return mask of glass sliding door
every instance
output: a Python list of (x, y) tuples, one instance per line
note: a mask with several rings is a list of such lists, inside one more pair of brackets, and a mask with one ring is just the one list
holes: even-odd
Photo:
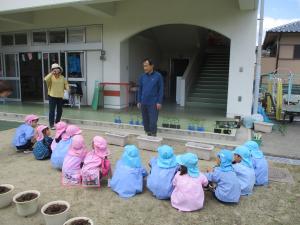
[(70, 85), (76, 88), (72, 89), (71, 87), (71, 92), (75, 90), (76, 90), (77, 94), (81, 95), (81, 104), (83, 105), (87, 104), (87, 97), (86, 76), (86, 71), (85, 64), (86, 55), (84, 51), (74, 51), (70, 52), (66, 52), (66, 76)]
[(9, 101), (10, 100), (15, 100), (20, 101), (21, 99), (20, 77), (19, 74), (19, 67), (18, 54), (14, 53), (2, 53), (4, 54), (0, 54), (0, 80), (5, 80), (10, 84), (13, 89), (12, 95), (8, 96)]

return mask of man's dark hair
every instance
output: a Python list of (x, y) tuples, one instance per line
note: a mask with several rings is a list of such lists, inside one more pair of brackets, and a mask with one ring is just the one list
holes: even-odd
[(143, 63), (148, 62), (150, 64), (148, 65), (153, 65), (153, 63), (152, 59), (148, 58), (145, 58), (143, 61)]
[(0, 81), (0, 93), (5, 92), (12, 92), (13, 91), (12, 87), (7, 83), (9, 82), (4, 81)]

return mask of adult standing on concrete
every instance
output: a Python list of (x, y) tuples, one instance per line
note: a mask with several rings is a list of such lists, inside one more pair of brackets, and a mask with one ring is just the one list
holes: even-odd
[(152, 60), (147, 58), (143, 62), (144, 74), (142, 74), (139, 80), (138, 102), (137, 106), (141, 109), (142, 113), (143, 122), (145, 131), (148, 136), (156, 136), (157, 130), (157, 123), (159, 111), (162, 107), (163, 95), (163, 79), (160, 73), (154, 71), (154, 66)]
[[(63, 70), (61, 66), (60, 65), (55, 63), (51, 67), (51, 71), (44, 79), (47, 85), (48, 90), (49, 104), (49, 123), (50, 127), (54, 130), (55, 129), (54, 124), (54, 120), (56, 124), (57, 123), (61, 121), (63, 102), (64, 90), (69, 90), (69, 86), (67, 82), (62, 74)], [(56, 119), (55, 116), (55, 108), (56, 110)]]

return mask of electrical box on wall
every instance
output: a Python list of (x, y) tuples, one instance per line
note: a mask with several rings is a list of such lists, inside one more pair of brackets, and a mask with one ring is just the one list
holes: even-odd
[(105, 50), (101, 50), (100, 60), (105, 60), (107, 58), (105, 57), (106, 53)]

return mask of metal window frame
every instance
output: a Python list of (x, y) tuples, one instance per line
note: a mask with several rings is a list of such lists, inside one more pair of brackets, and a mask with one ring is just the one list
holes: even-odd
[[(19, 47), (24, 46), (28, 46), (30, 42), (30, 38), (29, 33), (28, 31), (21, 31), (19, 32), (15, 32), (13, 33), (14, 37), (14, 45), (12, 46)], [(26, 44), (16, 44), (16, 40), (15, 35), (18, 34), (26, 34), (26, 39), (27, 37)]]
[[(11, 47), (15, 46), (14, 42), (15, 44), (15, 40), (14, 33), (12, 32), (8, 32), (10, 33), (1, 33), (0, 35), (1, 39), (0, 46), (3, 47)], [(13, 39), (13, 41), (12, 45), (3, 45), (2, 42), (2, 36), (4, 35), (12, 35)]]
[[(14, 81), (18, 82), (19, 89), (18, 87), (19, 94), (19, 98), (6, 98), (6, 101), (21, 101), (22, 97), (22, 93), (20, 79), (21, 79), (20, 76), (19, 59), (19, 53), (13, 52), (7, 52), (9, 53), (3, 52), (2, 54), (2, 58), (3, 66), (4, 76), (2, 77), (0, 77), (0, 80), (3, 80)], [(6, 68), (5, 59), (5, 55), (14, 55), (16, 60), (15, 61), (15, 65), (17, 77), (7, 77), (6, 74)]]
[[(30, 42), (32, 46), (44, 46), (48, 45), (49, 42), (47, 33), (47, 29), (40, 29), (38, 30), (31, 30), (30, 34), (31, 34), (30, 38), (31, 38)], [(34, 42), (33, 39), (33, 33), (36, 32), (45, 32), (46, 40), (46, 42)]]
[[(47, 29), (48, 45), (62, 45), (67, 44), (67, 29), (65, 28), (50, 28), (52, 29)], [(64, 42), (56, 43), (51, 43), (50, 36), (50, 32), (54, 32), (55, 31), (64, 31), (64, 38), (65, 36), (64, 40), (65, 38)]]
[[(79, 50), (81, 51), (65, 51), (65, 55), (66, 59), (65, 57), (66, 67), (66, 77), (68, 81), (77, 81), (86, 82), (86, 57), (87, 59), (86, 55), (86, 51)], [(68, 57), (68, 53), (83, 53), (83, 59), (81, 60), (82, 76), (83, 74), (82, 78), (69, 78), (68, 73), (68, 60), (67, 62)]]
[[(67, 27), (66, 29), (67, 33), (66, 38), (67, 39), (66, 42), (67, 44), (71, 43), (69, 44), (85, 43), (86, 43), (86, 27), (88, 26), (78, 26), (74, 27)], [(83, 41), (77, 42), (69, 42), (69, 30), (75, 30), (77, 29), (82, 29), (83, 31), (82, 38), (83, 36)]]

